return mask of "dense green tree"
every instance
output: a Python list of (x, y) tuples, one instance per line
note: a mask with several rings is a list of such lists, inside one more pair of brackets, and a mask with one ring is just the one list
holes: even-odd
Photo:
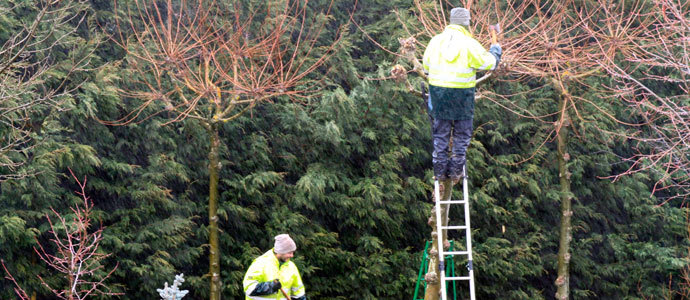
[[(405, 61), (393, 53), (418, 20), (414, 0), (358, 1), (356, 13), (350, 18), (351, 3), (335, 2), (317, 43), (325, 44), (340, 36), (339, 51), (309, 77), (321, 90), (298, 101), (288, 95), (271, 95), (231, 121), (218, 123), (218, 243), (222, 298), (243, 298), (242, 276), (253, 259), (271, 247), (275, 234), (290, 233), (297, 242), (296, 262), (301, 271), (310, 299), (402, 299), (411, 298), (423, 248), (431, 230), (427, 223), (432, 207), (431, 141), (429, 123), (422, 100), (390, 76), (389, 70), (396, 64), (407, 66)], [(480, 299), (551, 299), (556, 292), (557, 261), (561, 196), (573, 196), (570, 293), (576, 299), (637, 299), (663, 296), (679, 286), (676, 280), (687, 263), (686, 212), (675, 199), (660, 207), (649, 189), (659, 177), (642, 173), (612, 181), (604, 177), (622, 173), (629, 167), (619, 159), (633, 155), (638, 145), (624, 137), (629, 129), (582, 103), (583, 119), (573, 121), (567, 147), (571, 191), (565, 194), (560, 188), (557, 143), (549, 136), (557, 117), (559, 90), (541, 77), (518, 82), (508, 76), (485, 82), (482, 90), (511, 96), (506, 103), (486, 92), (477, 102), (474, 137), (468, 155), (477, 294)], [(42, 110), (31, 117), (42, 125), (33, 137), (42, 141), (29, 150), (21, 171), (34, 176), (0, 182), (0, 255), (21, 285), (41, 299), (49, 295), (34, 278), (37, 273), (53, 283), (62, 281), (31, 254), (35, 238), (46, 241), (45, 213), (52, 207), (65, 214), (76, 199), (73, 192), (77, 186), (67, 177), (67, 167), (88, 178), (87, 193), (94, 201), (94, 214), (105, 226), (102, 252), (112, 254), (105, 263), (107, 269), (120, 265), (109, 282), (122, 299), (156, 299), (156, 290), (178, 273), (186, 273), (182, 289), (191, 290), (185, 299), (208, 299), (209, 186), (212, 180), (208, 156), (214, 134), (193, 117), (168, 125), (177, 115), (169, 110), (123, 126), (106, 126), (97, 120), (114, 120), (139, 106), (120, 92), (134, 90), (131, 78), (140, 79), (122, 60), (127, 54), (122, 48), (100, 43), (94, 32), (117, 33), (115, 8), (111, 1), (92, 1), (84, 22), (72, 36), (80, 37), (90, 56), (88, 70), (68, 76), (73, 87), (61, 110)], [(613, 86), (612, 78), (596, 75), (568, 85), (571, 94), (591, 100), (618, 120), (637, 124), (641, 117), (614, 102), (607, 102), (590, 86)], [(13, 299), (10, 281), (0, 281), (0, 299)], [(327, 8), (330, 1), (309, 1), (309, 14)], [(32, 14), (4, 15), (0, 22), (26, 17), (29, 21)], [(410, 86), (418, 86), (422, 79), (409, 73)], [(519, 115), (505, 109), (507, 103), (523, 109)], [(243, 1), (244, 8), (260, 7), (260, 1)], [(55, 60), (65, 61), (71, 51), (64, 50)], [(450, 211), (452, 221), (462, 218), (461, 212)], [(427, 41), (419, 35), (418, 50)], [(460, 235), (451, 234), (450, 239), (461, 242)], [(458, 271), (464, 269), (464, 262), (456, 261)], [(524, 116), (546, 116), (539, 121)], [(219, 1), (228, 7), (235, 2)], [(475, 8), (485, 2), (474, 1)]]
[[(32, 249), (35, 244), (35, 237), (43, 241), (48, 226), (44, 218), (50, 207), (61, 207), (74, 201), (70, 189), (59, 186), (61, 173), (68, 166), (92, 166), (99, 163), (90, 146), (75, 143), (66, 137), (73, 128), (63, 127), (59, 120), (62, 113), (69, 110), (87, 81), (89, 72), (100, 65), (91, 59), (93, 52), (100, 43), (99, 36), (88, 33), (90, 10), (86, 1), (8, 1), (0, 3), (2, 14), (0, 21), (0, 66), (2, 98), (0, 112), (2, 119), (0, 130), (2, 136), (0, 178), (2, 228), (0, 254), (14, 275), (22, 280), (23, 286), (33, 298), (42, 292), (36, 275), (45, 270)], [(12, 298), (12, 283), (3, 280), (0, 284), (0, 297)], [(48, 274), (42, 274), (49, 283), (58, 279)]]

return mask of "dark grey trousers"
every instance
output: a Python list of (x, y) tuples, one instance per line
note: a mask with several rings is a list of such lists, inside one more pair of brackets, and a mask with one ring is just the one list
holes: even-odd
[[(432, 119), (432, 128), (433, 144), (434, 148), (432, 156), (433, 160), (434, 174), (439, 180), (459, 178), (466, 160), (466, 151), (469, 144), (473, 128), (473, 120), (442, 120)], [(452, 131), (452, 149), (448, 149)], [(450, 159), (448, 152), (451, 152)]]

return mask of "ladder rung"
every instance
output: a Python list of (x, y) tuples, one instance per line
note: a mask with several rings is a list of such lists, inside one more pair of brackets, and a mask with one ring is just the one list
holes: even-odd
[(472, 279), (468, 276), (465, 276), (461, 277), (446, 277), (443, 279), (447, 281), (464, 280), (470, 280)]
[(439, 201), (440, 204), (464, 204), (467, 202), (464, 200), (442, 200), (444, 201)]
[(465, 225), (461, 225), (463, 226), (441, 226), (443, 230), (444, 229), (467, 229), (467, 226)]
[(441, 253), (445, 256), (446, 255), (468, 255), (469, 253), (469, 251), (444, 251)]

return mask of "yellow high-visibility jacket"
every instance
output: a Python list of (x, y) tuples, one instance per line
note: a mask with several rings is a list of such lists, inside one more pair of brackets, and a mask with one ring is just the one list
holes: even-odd
[(279, 291), (273, 294), (258, 296), (249, 296), (260, 282), (269, 282), (279, 278), (283, 288), (291, 298), (297, 298), (305, 295), (306, 291), (300, 275), (296, 265), (291, 261), (286, 262), (281, 265), (275, 255), (272, 248), (253, 261), (246, 273), (243, 282), (244, 292), (247, 300), (253, 299), (266, 300), (274, 300), (285, 299), (284, 295)]
[(428, 73), (429, 84), (437, 87), (454, 88), (471, 88), (476, 86), (476, 70), (493, 70), (496, 66), (496, 57), (489, 52), (477, 41), (472, 36), (463, 26), (453, 24), (446, 27), (442, 33), (433, 37), (429, 43), (424, 53), (423, 62), (423, 66)]

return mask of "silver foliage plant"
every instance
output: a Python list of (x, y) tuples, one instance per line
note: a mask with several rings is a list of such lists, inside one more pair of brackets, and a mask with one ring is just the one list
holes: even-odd
[(172, 286), (168, 286), (168, 284), (166, 281), (163, 289), (157, 289), (157, 290), (162, 298), (162, 300), (178, 300), (183, 298), (188, 292), (188, 290), (179, 290), (179, 287), (183, 281), (184, 283), (183, 273), (175, 276), (174, 282)]

